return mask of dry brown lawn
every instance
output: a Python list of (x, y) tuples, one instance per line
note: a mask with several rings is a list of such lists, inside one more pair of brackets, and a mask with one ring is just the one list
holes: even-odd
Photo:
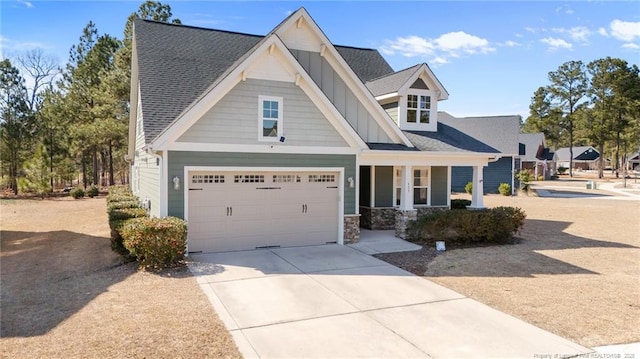
[[(424, 276), (429, 279), (509, 314), (588, 347), (623, 343), (640, 342), (640, 201), (629, 201), (604, 199), (521, 197), (508, 197), (490, 195), (485, 197), (485, 205), (490, 206), (508, 205), (523, 208), (527, 214), (527, 220), (521, 235), (523, 239), (520, 244), (451, 250), (437, 257), (428, 265)], [(567, 183), (568, 190), (575, 190), (571, 184)], [(595, 194), (606, 194), (603, 190)]]
[(158, 358), (241, 357), (233, 341), (193, 277), (183, 268), (157, 274), (138, 271), (135, 263), (124, 263), (110, 248), (105, 202), (103, 198), (75, 200), (66, 197), (47, 200), (2, 200), (0, 208), (1, 225), (0, 278), (1, 299), (0, 350), (2, 358), (113, 358), (117, 357)]

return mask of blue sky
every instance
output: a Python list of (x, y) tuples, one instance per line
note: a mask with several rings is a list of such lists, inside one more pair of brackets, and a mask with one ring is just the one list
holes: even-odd
[[(304, 6), (334, 44), (378, 49), (396, 71), (423, 62), (427, 62), (451, 95), (449, 99), (440, 103), (440, 109), (459, 116), (519, 114), (526, 118), (531, 97), (536, 88), (547, 83), (547, 73), (568, 60), (590, 61), (608, 56), (621, 58), (632, 64), (640, 63), (640, 3), (631, 1), (620, 2), (604, 1), (540, 1), (534, 2), (512, 1), (491, 1), (337, 2), (230, 2), (208, 1), (162, 1), (172, 6), (174, 17), (180, 18), (184, 24), (263, 35), (267, 33), (292, 11)], [(10, 56), (38, 46), (63, 64), (67, 61), (69, 48), (76, 43), (84, 26), (92, 19), (99, 31), (121, 38), (127, 16), (138, 8), (142, 1), (48, 1), (0, 0), (2, 56)]]

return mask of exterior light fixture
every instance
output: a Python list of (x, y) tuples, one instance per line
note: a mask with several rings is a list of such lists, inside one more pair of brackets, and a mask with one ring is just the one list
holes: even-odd
[(173, 186), (174, 190), (179, 190), (180, 188), (180, 178), (178, 176), (174, 176), (173, 180)]

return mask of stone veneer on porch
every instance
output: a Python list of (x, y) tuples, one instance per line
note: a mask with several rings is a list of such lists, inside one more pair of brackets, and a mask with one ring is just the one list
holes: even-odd
[(360, 211), (361, 217), (360, 221), (361, 227), (368, 229), (375, 230), (386, 230), (395, 228), (395, 223), (396, 209), (392, 207), (383, 207), (373, 208), (364, 206), (360, 206)]
[(350, 244), (357, 243), (360, 238), (360, 221), (361, 215), (344, 215), (344, 229), (343, 236), (345, 244), (350, 243)]
[[(374, 230), (382, 230), (395, 229), (397, 237), (405, 239), (406, 226), (409, 221), (414, 220), (418, 217), (430, 214), (437, 211), (448, 210), (449, 206), (418, 206), (409, 211), (402, 211), (393, 207), (369, 208), (371, 207), (360, 206), (360, 212), (361, 216), (360, 223), (363, 228)], [(345, 240), (347, 238), (345, 234)]]

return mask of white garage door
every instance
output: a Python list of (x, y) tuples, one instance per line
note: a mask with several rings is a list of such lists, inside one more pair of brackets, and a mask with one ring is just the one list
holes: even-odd
[(188, 248), (190, 252), (210, 252), (252, 249), (260, 247), (323, 244), (337, 241), (338, 231), (339, 195), (338, 190), (339, 172), (235, 172), (221, 171), (219, 172), (190, 172), (188, 180)]

